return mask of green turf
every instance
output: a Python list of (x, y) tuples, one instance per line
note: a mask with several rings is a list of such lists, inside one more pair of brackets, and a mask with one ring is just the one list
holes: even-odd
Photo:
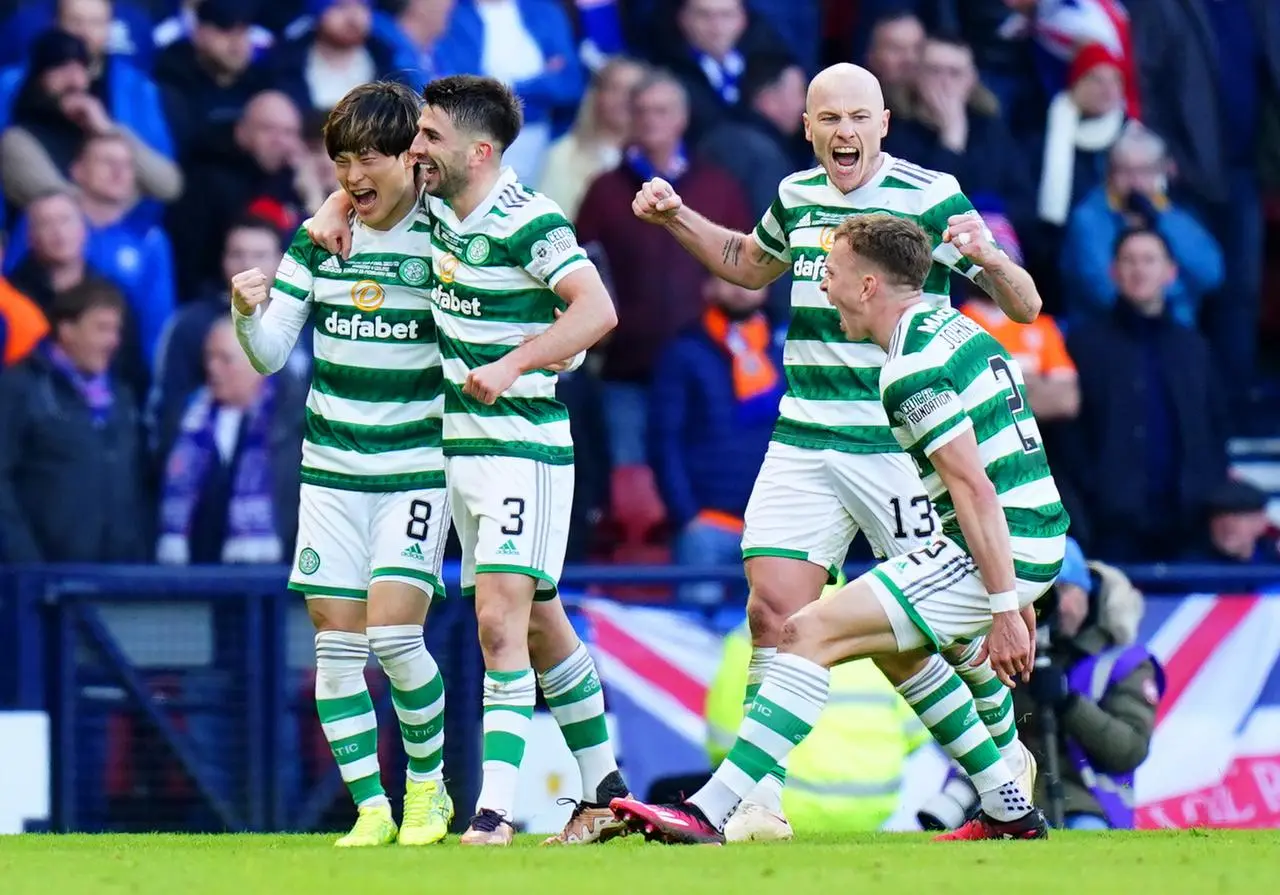
[(328, 836), (32, 835), (0, 838), (0, 892), (4, 895), (189, 895), (292, 895), (447, 895), (599, 892), (603, 895), (747, 895), (751, 893), (858, 895), (881, 892), (896, 895), (1111, 895), (1213, 895), (1280, 892), (1280, 832), (1187, 831), (1166, 833), (1055, 833), (1051, 841), (935, 844), (916, 834), (810, 838), (792, 843), (735, 845), (723, 848), (652, 846), (635, 837), (597, 847), (540, 849), (537, 837), (520, 837), (512, 849), (463, 849), (451, 838), (446, 844), (422, 849), (335, 850)]

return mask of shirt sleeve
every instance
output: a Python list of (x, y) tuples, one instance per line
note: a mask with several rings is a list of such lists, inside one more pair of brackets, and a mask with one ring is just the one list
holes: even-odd
[[(958, 183), (953, 176), (945, 175), (937, 179), (931, 188), (937, 192), (939, 198), (922, 216), (921, 222), (930, 234), (936, 234), (936, 245), (933, 252), (933, 259), (973, 282), (982, 268), (964, 255), (951, 243), (941, 241), (941, 235), (946, 229), (949, 218), (956, 215), (968, 215), (982, 219), (968, 198), (960, 191)], [(994, 235), (984, 224), (984, 236), (994, 244)]]
[(791, 264), (791, 252), (788, 235), (783, 226), (784, 211), (780, 198), (776, 198), (760, 219), (752, 234), (757, 244), (767, 253), (785, 264)]
[(260, 372), (268, 374), (277, 372), (285, 365), (310, 314), (314, 285), (314, 274), (311, 268), (317, 250), (303, 227), (300, 231), (279, 264), (266, 310), (260, 304), (251, 315), (244, 315), (232, 308), (237, 337), (253, 365)]
[(535, 280), (553, 290), (564, 277), (579, 269), (593, 266), (586, 253), (579, 244), (574, 227), (561, 212), (542, 214), (516, 232), (511, 244), (515, 259)]
[(928, 457), (973, 426), (956, 389), (944, 370), (937, 368), (906, 372), (901, 376), (890, 364), (882, 371), (882, 400), (894, 434), (904, 451), (920, 450)]

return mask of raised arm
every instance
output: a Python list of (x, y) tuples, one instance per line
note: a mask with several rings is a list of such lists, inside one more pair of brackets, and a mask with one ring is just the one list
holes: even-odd
[[(283, 368), (309, 315), (309, 298), (298, 298), (277, 288), (270, 289), (265, 274), (260, 270), (255, 268), (236, 275), (232, 281), (232, 310), (237, 338), (254, 368), (261, 373), (269, 375)], [(263, 306), (270, 290), (270, 303), (264, 310)]]
[(785, 272), (789, 266), (787, 261), (766, 250), (756, 236), (735, 231), (715, 223), (697, 212), (683, 205), (682, 199), (669, 183), (660, 178), (654, 178), (643, 185), (633, 201), (633, 213), (642, 220), (664, 226), (686, 250), (716, 276), (746, 288), (757, 289), (767, 286)]
[(1043, 304), (1031, 275), (995, 245), (990, 231), (976, 211), (950, 216), (943, 234), (943, 244), (935, 250), (934, 256), (967, 278), (989, 295), (1009, 318), (1019, 323), (1027, 324), (1035, 321)]

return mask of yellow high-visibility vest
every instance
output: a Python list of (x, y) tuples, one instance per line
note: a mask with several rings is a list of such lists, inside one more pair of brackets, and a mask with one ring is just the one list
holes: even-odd
[[(857, 660), (831, 668), (830, 698), (813, 732), (790, 753), (783, 802), (784, 811), (797, 833), (875, 831), (897, 811), (907, 757), (928, 739), (928, 733), (899, 694), (870, 660)], [(721, 663), (707, 696), (708, 752), (713, 767), (721, 763), (732, 744), (743, 715), (743, 701), (751, 652), (750, 634), (745, 624), (726, 636)]]

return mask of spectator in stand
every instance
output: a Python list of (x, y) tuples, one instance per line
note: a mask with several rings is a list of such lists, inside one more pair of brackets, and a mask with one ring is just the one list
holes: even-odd
[(1041, 313), (1034, 323), (1027, 325), (1017, 324), (1007, 318), (995, 303), (980, 290), (971, 290), (966, 297), (962, 309), (965, 314), (984, 326), (1018, 362), (1023, 373), (1029, 404), (1039, 423), (1074, 419), (1079, 412), (1080, 400), (1079, 380), (1075, 365), (1067, 351), (1063, 335), (1056, 321), (1049, 314)]
[(262, 61), (256, 61), (251, 29), (259, 0), (201, 0), (193, 12), (195, 20), (188, 36), (173, 42), (159, 53), (153, 74), (164, 93), (166, 114), (177, 144), (179, 157), (186, 161), (206, 147), (226, 148), (231, 142), (233, 128), (249, 99), (269, 86), (269, 74)]
[(1122, 0), (1038, 0), (1034, 3), (1020, 3), (1016, 1), (1009, 6), (1025, 7), (1023, 13), (1007, 24), (1011, 33), (1029, 33), (1034, 43), (1038, 67), (1047, 96), (1052, 96), (1065, 88), (1070, 65), (1078, 50), (1090, 44), (1102, 44), (1124, 64), (1127, 112), (1133, 118), (1141, 118), (1137, 72), (1134, 60), (1128, 15)]
[[(1264, 237), (1258, 162), (1262, 148), (1264, 111), (1280, 104), (1280, 18), (1274, 0), (1148, 0), (1130, 5), (1134, 46), (1144, 101), (1144, 121), (1169, 140), (1181, 184), (1194, 199), (1224, 252), (1225, 283), (1206, 321), (1206, 330), (1227, 378), (1233, 382), (1251, 384), (1255, 375)], [(1248, 419), (1250, 411), (1237, 407), (1232, 420)]]
[[(73, 120), (88, 122), (114, 121), (135, 135), (150, 149), (167, 158), (173, 158), (173, 143), (164, 117), (160, 94), (154, 83), (125, 57), (110, 53), (112, 14), (110, 0), (58, 0), (56, 24), (58, 28), (79, 38), (87, 51), (88, 92), (80, 92), (72, 107), (63, 109)], [(7, 116), (26, 73), (25, 66), (18, 66), (0, 73), (0, 107), (7, 125)]]
[(406, 77), (418, 90), (431, 80), (453, 74), (465, 73), (465, 68), (457, 57), (457, 48), (454, 42), (444, 39), (449, 27), (456, 0), (394, 0), (388, 5), (399, 10), (391, 14), (380, 10), (374, 12), (373, 29), (374, 35), (397, 47), (397, 57), (406, 60)]
[(1065, 225), (1071, 210), (1085, 195), (1104, 182), (1108, 155), (1112, 146), (1120, 136), (1127, 120), (1122, 62), (1103, 46), (1094, 44), (1081, 49), (1074, 59), (1068, 77), (1069, 89), (1055, 96), (1049, 107), (1041, 164), (1037, 210), (1039, 218), (1049, 225), (1056, 238), (1056, 229)]
[(183, 260), (179, 270), (178, 292), (188, 296), (199, 294), (211, 281), (222, 285), (221, 256), (225, 235), (232, 223), (248, 212), (270, 219), (281, 232), (293, 233), (305, 217), (316, 210), (327, 195), (315, 176), (301, 132), (302, 122), (298, 109), (286, 95), (276, 91), (264, 91), (250, 100), (233, 132), (233, 147), (223, 152), (210, 154), (189, 166), (189, 185), (181, 200), (172, 207), (168, 224), (176, 255)]
[[(714, 278), (705, 281), (702, 289), (706, 304), (701, 320), (671, 342), (660, 355), (649, 406), (649, 457), (668, 516), (677, 533), (672, 556), (677, 565), (733, 565), (740, 561), (743, 518), (753, 484), (768, 447), (784, 386), (781, 349), (762, 310), (766, 291), (751, 290)], [(725, 596), (722, 584), (703, 582), (682, 588), (682, 598), (702, 604), (719, 603)]]
[(27, 357), (41, 342), (48, 335), (49, 327), (45, 314), (38, 305), (24, 294), (12, 283), (0, 276), (0, 332), (4, 333), (0, 341), (0, 370), (12, 366)]
[[(1062, 332), (1052, 316), (1042, 311), (1033, 324), (1023, 325), (1012, 322), (982, 290), (965, 288), (967, 281), (960, 281), (964, 296), (961, 311), (983, 325), (1019, 363), (1023, 375), (1029, 402), (1047, 442), (1055, 440), (1058, 427), (1052, 423), (1074, 419), (1079, 411), (1079, 383), (1076, 368), (1067, 352)], [(1023, 253), (1015, 230), (1006, 216), (979, 201), (977, 207), (998, 245), (1018, 264), (1023, 264)]]
[[(156, 366), (155, 387), (148, 402), (149, 416), (154, 420), (159, 444), (171, 444), (185, 406), (204, 380), (203, 347), (210, 331), (218, 320), (230, 317), (230, 281), (235, 274), (254, 268), (262, 270), (270, 280), (283, 256), (280, 234), (271, 223), (259, 218), (246, 217), (233, 225), (227, 234), (221, 262), (222, 282), (216, 286), (212, 283), (196, 297), (182, 305), (170, 319), (162, 337)], [(303, 376), (309, 371), (304, 354), (304, 340), (300, 340), (288, 366), (294, 375)], [(295, 366), (294, 358), (302, 358), (302, 367)]]
[[(130, 143), (120, 135), (106, 135), (89, 138), (71, 169), (72, 179), (78, 190), (80, 211), (84, 215), (88, 228), (86, 255), (93, 265), (121, 287), (138, 322), (144, 355), (151, 363), (163, 325), (174, 309), (173, 256), (167, 235), (160, 227), (146, 224), (131, 216), (137, 204), (135, 168)], [(9, 253), (13, 263), (20, 262), (26, 250), (26, 223), (24, 219), (15, 226)]]
[(19, 364), (0, 375), (0, 563), (61, 562), (137, 562), (146, 558), (147, 531), (137, 408), (132, 393), (111, 375), (112, 359), (119, 344), (124, 302), (118, 292), (97, 280), (71, 288), (58, 297), (50, 314), (54, 338)]
[(744, 110), (740, 81), (752, 56), (761, 52), (777, 52), (778, 41), (767, 26), (750, 18), (742, 0), (677, 0), (675, 19), (679, 33), (668, 38), (661, 47), (655, 47), (655, 61), (675, 74), (683, 85), (689, 98), (690, 138), (696, 141), (724, 119), (739, 116)]
[(298, 483), (306, 386), (289, 375), (266, 377), (255, 370), (237, 341), (230, 316), (218, 319), (206, 336), (203, 352), (205, 383), (188, 401), (175, 439), (164, 447), (165, 464), (161, 482), (157, 561), (167, 565), (234, 563), (279, 563), (292, 556), (297, 530)]
[(1093, 554), (1114, 563), (1173, 560), (1201, 535), (1207, 498), (1226, 474), (1224, 389), (1207, 343), (1200, 334), (1173, 321), (1165, 299), (1178, 274), (1164, 238), (1154, 230), (1132, 230), (1121, 236), (1116, 247), (1113, 274), (1120, 299), (1110, 315), (1070, 329), (1066, 344), (1079, 369), (1081, 402), (1077, 423), (1064, 429), (1060, 469), (1082, 499)]
[[(150, 68), (154, 51), (152, 32), (151, 4), (145, 0), (114, 0), (110, 5), (108, 14), (110, 18), (106, 33), (106, 52), (126, 59), (139, 69), (145, 71)], [(63, 4), (54, 0), (29, 0), (18, 4), (6, 3), (6, 9), (18, 5), (17, 11), (0, 25), (0, 33), (6, 38), (0, 46), (0, 66), (19, 65), (24, 61), (25, 51), (39, 34), (54, 26), (60, 17), (59, 9)], [(97, 5), (86, 5), (71, 13), (96, 17), (100, 11)]]
[(588, 187), (597, 176), (616, 167), (622, 159), (623, 149), (631, 133), (631, 91), (646, 71), (641, 63), (622, 57), (614, 57), (603, 64), (593, 77), (572, 129), (549, 147), (540, 182), (539, 190), (558, 203), (570, 220), (575, 217)]
[(866, 53), (866, 67), (876, 75), (880, 82), (888, 108), (892, 111), (896, 119), (901, 109), (909, 102), (908, 96), (914, 88), (925, 38), (925, 30), (920, 20), (908, 6), (885, 13), (871, 24), (869, 42)]
[[(13, 285), (34, 301), (47, 316), (51, 315), (59, 297), (68, 291), (87, 284), (101, 291), (120, 288), (89, 255), (89, 231), (85, 216), (75, 197), (68, 193), (54, 193), (37, 199), (30, 204), (23, 220), (28, 246), (22, 257), (15, 259), (10, 251), (5, 260)], [(144, 395), (149, 379), (149, 368), (143, 347), (136, 313), (126, 306), (123, 312), (121, 345), (114, 355), (114, 375), (136, 395)]]
[(1110, 312), (1117, 299), (1115, 282), (1108, 275), (1116, 239), (1126, 229), (1137, 227), (1159, 231), (1169, 247), (1178, 270), (1178, 278), (1166, 295), (1169, 314), (1181, 324), (1195, 328), (1203, 297), (1221, 284), (1223, 275), (1222, 249), (1190, 211), (1170, 201), (1168, 182), (1173, 173), (1163, 139), (1135, 121), (1130, 121), (1112, 148), (1106, 181), (1086, 196), (1072, 211), (1062, 249), (1061, 268), (1068, 310), (1074, 320)]
[[(786, 175), (813, 165), (812, 149), (804, 137), (804, 115), (806, 100), (807, 80), (802, 70), (785, 55), (760, 53), (752, 57), (742, 78), (741, 87), (746, 110), (741, 118), (725, 120), (710, 131), (699, 144), (697, 153), (708, 162), (717, 165), (734, 177), (747, 200), (750, 211), (759, 218), (777, 197), (779, 183)], [(790, 278), (781, 277), (768, 287), (766, 312), (775, 327), (785, 326), (790, 316)]]
[(744, 108), (740, 117), (725, 120), (708, 132), (698, 145), (698, 153), (736, 178), (754, 214), (762, 215), (776, 198), (780, 181), (793, 172), (813, 164), (812, 151), (803, 136), (807, 81), (803, 71), (788, 56), (777, 54), (755, 54), (749, 62), (740, 83)]
[(32, 46), (29, 63), (13, 97), (9, 126), (0, 139), (0, 168), (7, 200), (22, 208), (36, 196), (70, 188), (68, 177), (71, 165), (88, 139), (116, 134), (125, 138), (133, 149), (138, 187), (142, 194), (166, 202), (176, 199), (183, 189), (181, 169), (163, 153), (148, 145), (141, 135), (121, 120), (113, 119), (103, 102), (90, 91), (90, 56), (82, 39), (57, 28), (43, 33)]
[(598, 243), (611, 270), (620, 325), (601, 352), (613, 465), (644, 463), (648, 393), (657, 355), (674, 336), (701, 317), (704, 307), (700, 292), (704, 269), (668, 233), (623, 213), (644, 181), (658, 175), (673, 183), (688, 204), (719, 224), (745, 232), (754, 223), (742, 192), (731, 176), (706, 161), (686, 155), (685, 138), (689, 109), (685, 90), (673, 76), (661, 71), (648, 74), (632, 92), (632, 110), (635, 138), (619, 167), (598, 177), (588, 189), (577, 218), (578, 238), (583, 245)]
[(272, 55), (272, 69), (276, 87), (290, 97), (300, 110), (328, 111), (353, 87), (381, 78), (403, 76), (402, 60), (397, 57), (397, 47), (373, 33), (373, 17), (370, 0), (308, 0), (307, 8), (312, 20), (298, 33), (278, 46)]
[[(201, 22), (199, 7), (207, 4), (207, 0), (179, 0), (178, 7), (174, 14), (160, 22), (152, 31), (152, 41), (156, 49), (158, 66), (158, 57), (168, 48), (193, 36)], [(254, 59), (260, 59), (275, 43), (275, 37), (271, 30), (256, 24), (250, 24), (246, 30)], [(251, 0), (255, 7), (259, 9), (265, 0)], [(210, 7), (219, 6), (229, 8), (215, 1)]]
[(522, 182), (537, 186), (556, 120), (567, 118), (581, 103), (586, 78), (579, 60), (572, 26), (562, 4), (553, 0), (458, 0), (445, 40), (462, 70), (494, 77), (511, 85), (524, 103), (524, 124), (516, 141), (504, 152), (504, 163), (514, 169)]
[(1033, 221), (1033, 188), (1028, 161), (1000, 115), (998, 100), (979, 81), (971, 49), (961, 40), (933, 35), (924, 44), (911, 107), (914, 112), (913, 120), (895, 120), (884, 145), (885, 149), (920, 166), (954, 175), (969, 196), (997, 196), (1017, 230), (1028, 229)]
[(1267, 495), (1245, 481), (1228, 479), (1212, 491), (1207, 502), (1207, 545), (1187, 556), (1192, 561), (1223, 563), (1280, 563), (1280, 553), (1273, 526), (1267, 514)]
[(1035, 54), (1028, 30), (1021, 26), (1026, 14), (1035, 12), (1038, 0), (932, 0), (921, 9), (927, 9), (926, 22), (933, 32), (959, 35), (973, 51), (980, 79), (997, 97), (1004, 117), (1016, 135), (1029, 135), (1042, 131), (1047, 97), (1042, 89), (1037, 75)]

